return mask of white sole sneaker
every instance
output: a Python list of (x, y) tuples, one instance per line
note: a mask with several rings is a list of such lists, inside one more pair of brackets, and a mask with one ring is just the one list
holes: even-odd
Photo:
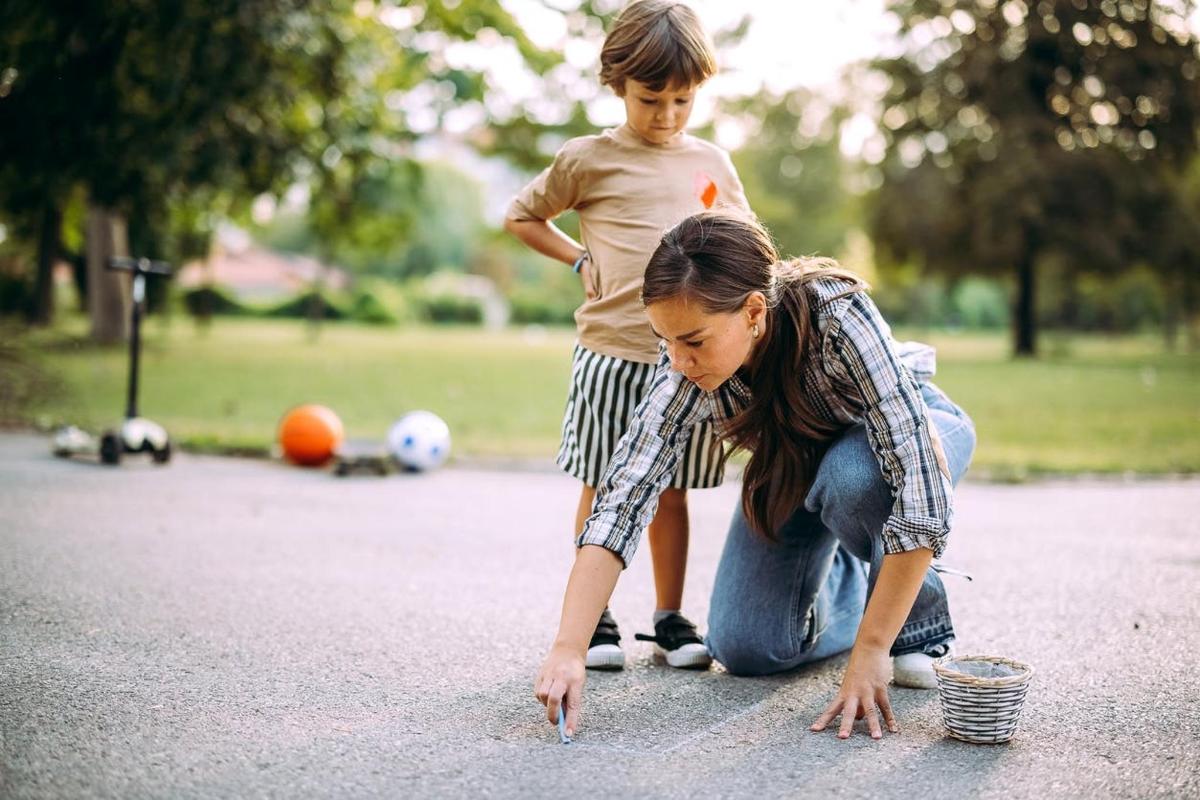
[(933, 663), (936, 659), (949, 655), (954, 655), (955, 651), (952, 644), (944, 655), (935, 657), (921, 653), (911, 653), (893, 657), (893, 683), (898, 686), (919, 689), (937, 689), (936, 675), (933, 669)]
[(614, 644), (601, 644), (588, 649), (586, 657), (586, 668), (598, 670), (622, 670), (625, 665), (625, 655), (621, 648)]
[(712, 664), (712, 658), (704, 644), (695, 643), (682, 645), (671, 652), (655, 644), (655, 651), (657, 655), (664, 659), (669, 666), (681, 669), (706, 669)]

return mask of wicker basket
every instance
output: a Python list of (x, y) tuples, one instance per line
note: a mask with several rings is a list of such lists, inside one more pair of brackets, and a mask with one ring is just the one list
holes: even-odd
[(1015, 734), (1029, 683), (1034, 671), (1029, 665), (999, 657), (987, 656), (948, 656), (934, 662), (945, 727), (951, 736), (967, 742), (980, 743), (998, 743), (1008, 741)]

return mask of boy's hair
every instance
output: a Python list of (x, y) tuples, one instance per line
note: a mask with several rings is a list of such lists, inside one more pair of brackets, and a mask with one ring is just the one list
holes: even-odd
[(600, 81), (614, 90), (618, 96), (624, 96), (626, 79), (633, 79), (657, 92), (669, 86), (696, 86), (716, 73), (716, 60), (713, 43), (693, 10), (677, 0), (635, 0), (621, 11), (606, 38), (600, 54), (601, 67)]

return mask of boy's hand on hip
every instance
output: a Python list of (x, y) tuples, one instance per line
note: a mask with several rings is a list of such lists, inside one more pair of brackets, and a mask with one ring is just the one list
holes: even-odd
[(546, 708), (547, 719), (553, 725), (557, 725), (559, 706), (564, 706), (566, 734), (573, 737), (577, 732), (581, 713), (583, 690), (586, 677), (584, 658), (573, 649), (557, 644), (550, 651), (546, 657), (535, 681), (535, 696)]
[(586, 300), (594, 300), (598, 295), (593, 282), (593, 268), (590, 260), (585, 260), (581, 266), (579, 272), (580, 277), (585, 293)]
[(839, 692), (833, 701), (811, 726), (812, 732), (821, 731), (840, 714), (841, 718), (838, 738), (845, 739), (850, 737), (855, 719), (866, 719), (870, 736), (875, 739), (882, 739), (882, 726), (886, 725), (890, 732), (898, 734), (899, 728), (890, 705), (887, 687), (891, 674), (890, 658), (886, 649), (877, 649), (856, 645), (852, 650)]

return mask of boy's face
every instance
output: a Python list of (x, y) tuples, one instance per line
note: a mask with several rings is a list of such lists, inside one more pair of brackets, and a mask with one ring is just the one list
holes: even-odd
[(654, 91), (638, 81), (626, 78), (624, 86), (623, 99), (627, 115), (627, 122), (634, 132), (651, 144), (664, 144), (685, 128), (691, 113), (697, 86), (668, 86), (660, 91)]

